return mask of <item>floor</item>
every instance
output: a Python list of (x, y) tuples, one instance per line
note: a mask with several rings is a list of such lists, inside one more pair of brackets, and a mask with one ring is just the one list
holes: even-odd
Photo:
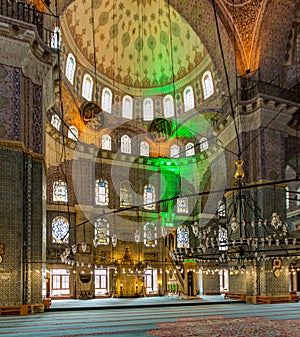
[(293, 337), (300, 336), (300, 303), (263, 305), (254, 305), (224, 300), (223, 297), (207, 296), (201, 298), (185, 299), (162, 297), (158, 298), (112, 299), (79, 300), (53, 301), (49, 311), (26, 316), (0, 317), (0, 336), (36, 337), (89, 336), (131, 337), (168, 336), (172, 337), (183, 336), (208, 336), (215, 337), (219, 336), (276, 337)]

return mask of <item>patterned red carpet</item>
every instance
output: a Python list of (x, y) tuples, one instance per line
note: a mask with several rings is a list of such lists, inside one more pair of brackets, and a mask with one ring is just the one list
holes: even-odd
[(300, 320), (271, 320), (259, 317), (243, 318), (232, 318), (217, 316), (212, 316), (205, 318), (181, 318), (175, 323), (161, 323), (157, 324), (159, 328), (155, 330), (148, 331), (147, 334), (160, 337), (185, 337), (192, 336), (199, 337), (203, 336), (208, 337), (220, 337), (218, 336), (231, 337), (235, 336), (242, 337), (285, 337), (300, 336)]

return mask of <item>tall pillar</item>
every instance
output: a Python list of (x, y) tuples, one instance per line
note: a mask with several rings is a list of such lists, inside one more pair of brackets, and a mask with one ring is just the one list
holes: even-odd
[[(0, 266), (0, 305), (6, 305), (33, 304), (42, 303), (42, 299), (46, 294), (46, 213), (44, 147), (44, 108), (51, 101), (52, 73), (52, 59), (51, 52), (43, 44), (36, 34), (33, 26), (18, 28), (16, 24), (12, 25), (7, 22), (1, 22), (0, 53), (0, 163), (0, 243), (4, 248), (3, 260)], [(44, 95), (46, 86), (50, 93)]]

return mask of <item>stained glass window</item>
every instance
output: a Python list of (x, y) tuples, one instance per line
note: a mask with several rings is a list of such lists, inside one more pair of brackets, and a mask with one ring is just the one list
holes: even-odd
[(100, 219), (98, 219), (94, 224), (94, 233), (95, 237), (94, 238), (94, 242), (95, 246), (98, 245), (105, 245), (109, 244), (109, 223), (106, 219), (102, 218)]
[(200, 151), (202, 152), (208, 149), (208, 143), (207, 138), (201, 138), (200, 141)]
[(188, 198), (186, 197), (182, 197), (177, 199), (177, 212), (180, 213), (188, 213)]
[(224, 251), (228, 250), (227, 239), (227, 229), (223, 228), (222, 228), (220, 229), (219, 230), (218, 236), (219, 242), (219, 249), (220, 251)]
[(150, 150), (149, 145), (146, 141), (142, 141), (140, 144), (140, 155), (143, 156), (149, 157), (149, 152)]
[(61, 216), (56, 216), (52, 221), (52, 242), (60, 244), (69, 243), (69, 223), (67, 219), (65, 217)]
[(130, 154), (131, 152), (131, 140), (128, 135), (123, 135), (121, 138), (121, 151), (122, 153), (126, 153)]
[(127, 182), (123, 182), (125, 183), (121, 183), (120, 192), (120, 206), (123, 207), (131, 206), (132, 204), (132, 190), (131, 185)]
[(70, 126), (68, 130), (68, 138), (72, 139), (76, 141), (78, 140), (78, 129), (74, 126)]
[(102, 137), (102, 149), (107, 150), (111, 150), (111, 138), (108, 134), (104, 134)]
[(144, 245), (147, 247), (155, 247), (157, 244), (157, 228), (155, 224), (150, 222), (149, 222), (144, 225)]
[(180, 147), (175, 144), (171, 146), (170, 151), (170, 157), (173, 158), (179, 158)]
[(290, 198), (289, 193), (289, 189), (290, 188), (286, 187), (286, 209), (289, 209), (290, 204), (289, 201), (290, 201), (289, 198)]
[(191, 86), (187, 86), (189, 87), (186, 87), (183, 94), (184, 98), (184, 110), (185, 112), (190, 110), (194, 108), (195, 107), (194, 100), (194, 95), (193, 88)]
[(163, 102), (164, 112), (164, 116), (167, 118), (169, 118), (174, 116), (174, 101), (172, 95), (168, 95), (164, 97)]
[(68, 191), (66, 182), (59, 180), (53, 182), (53, 201), (56, 202), (68, 202)]
[(72, 53), (68, 54), (66, 65), (66, 69), (65, 74), (67, 78), (72, 85), (74, 84), (74, 78), (76, 67), (76, 61), (73, 55), (71, 54)]
[(61, 32), (59, 28), (60, 27), (55, 27), (52, 38), (51, 39), (51, 48), (55, 49), (59, 49), (60, 48), (61, 40)]
[(61, 124), (61, 120), (59, 116), (57, 114), (53, 114), (51, 117), (51, 123), (55, 129), (56, 128), (59, 132), (60, 130)]
[(88, 74), (85, 74), (83, 78), (82, 91), (82, 98), (83, 96), (86, 100), (91, 101), (92, 99), (93, 85), (93, 81), (92, 77)]
[(155, 197), (156, 199), (155, 191), (154, 187), (150, 185), (146, 185), (144, 188), (144, 208), (150, 210), (154, 210), (155, 208)]
[(101, 180), (96, 180), (95, 187), (95, 201), (96, 205), (100, 205), (103, 206), (108, 205), (109, 199), (109, 192), (108, 185), (107, 181), (103, 180), (99, 179)]
[(104, 88), (102, 92), (102, 109), (105, 111), (109, 113), (111, 113), (112, 105), (112, 93), (110, 89), (108, 88)]
[(123, 97), (122, 111), (122, 115), (123, 117), (128, 119), (132, 119), (133, 115), (133, 102), (132, 97), (131, 97), (127, 95)]
[(153, 120), (154, 115), (153, 106), (153, 100), (150, 98), (146, 98), (143, 102), (143, 118), (145, 121), (149, 121)]
[(184, 225), (182, 225), (177, 228), (177, 248), (189, 248), (189, 244), (190, 236), (188, 227)]
[(186, 151), (186, 155), (187, 157), (190, 156), (196, 155), (195, 154), (194, 144), (190, 142), (191, 143), (186, 144), (186, 148), (185, 146)]
[(207, 71), (203, 74), (202, 79), (202, 84), (203, 94), (204, 100), (208, 98), (212, 95), (213, 95), (214, 91), (214, 87), (213, 82), (212, 75), (210, 71)]

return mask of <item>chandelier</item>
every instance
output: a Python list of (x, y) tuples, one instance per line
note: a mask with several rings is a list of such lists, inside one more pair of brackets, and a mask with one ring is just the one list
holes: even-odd
[[(215, 221), (203, 227), (200, 226), (198, 222), (194, 222), (191, 226), (194, 236), (194, 247), (190, 248), (178, 248), (170, 253), (171, 256), (175, 261), (182, 262), (192, 259), (202, 265), (209, 265), (209, 262), (214, 262), (215, 265), (222, 267), (246, 268), (247, 262), (264, 261), (270, 259), (286, 258), (291, 259), (299, 255), (300, 247), (300, 240), (288, 232), (288, 224), (274, 209), (270, 218), (262, 218), (261, 214), (261, 210), (257, 202), (253, 196), (257, 192), (252, 189), (248, 189), (242, 186), (242, 178), (244, 177), (243, 164), (242, 159), (235, 162), (237, 169), (234, 176), (237, 181), (237, 187), (236, 191), (227, 196), (227, 205), (228, 203), (226, 218)], [(274, 199), (276, 192), (274, 188)]]

